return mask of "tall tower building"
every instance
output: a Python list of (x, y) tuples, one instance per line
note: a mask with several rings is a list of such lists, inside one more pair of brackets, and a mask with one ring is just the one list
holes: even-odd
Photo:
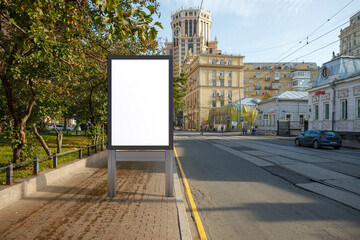
[(359, 11), (351, 17), (349, 22), (349, 26), (344, 29), (342, 29), (339, 36), (340, 40), (340, 55), (343, 56), (353, 56), (360, 57), (360, 11)]
[(181, 67), (186, 57), (190, 53), (196, 54), (201, 53), (205, 53), (214, 54), (221, 53), (221, 51), (217, 50), (217, 45), (218, 43), (216, 37), (214, 41), (210, 41), (211, 17), (211, 13), (202, 9), (198, 8), (190, 8), (186, 9), (182, 8), (171, 15), (172, 42), (168, 42), (166, 39), (166, 53), (169, 55), (173, 55), (174, 63), (176, 63)]

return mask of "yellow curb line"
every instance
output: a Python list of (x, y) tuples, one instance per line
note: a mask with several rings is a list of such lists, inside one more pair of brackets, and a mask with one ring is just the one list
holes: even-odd
[(201, 220), (199, 215), (193, 198), (191, 192), (190, 188), (181, 164), (177, 154), (175, 146), (174, 147), (174, 152), (180, 171), (182, 175), (183, 181), (188, 197), (190, 204), (194, 217), (198, 232), (201, 240), (207, 240), (207, 239)]

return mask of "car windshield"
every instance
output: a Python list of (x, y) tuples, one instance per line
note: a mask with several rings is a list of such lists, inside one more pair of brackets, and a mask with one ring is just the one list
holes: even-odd
[(322, 135), (329, 136), (335, 136), (335, 133), (330, 131), (324, 131), (320, 133), (324, 134)]

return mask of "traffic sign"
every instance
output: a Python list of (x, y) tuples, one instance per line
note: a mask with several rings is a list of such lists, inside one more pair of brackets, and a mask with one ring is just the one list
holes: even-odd
[(244, 117), (240, 117), (240, 122), (243, 122), (244, 121)]
[(269, 120), (269, 113), (263, 113), (262, 115), (262, 119), (265, 120)]

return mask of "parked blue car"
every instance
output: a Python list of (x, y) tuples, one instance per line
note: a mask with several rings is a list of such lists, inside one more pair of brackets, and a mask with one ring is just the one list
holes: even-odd
[(341, 137), (334, 133), (334, 132), (326, 130), (309, 130), (304, 133), (296, 137), (295, 141), (295, 145), (298, 146), (312, 146), (317, 149), (323, 146), (329, 146), (334, 148), (335, 149), (340, 149), (341, 145), (342, 145), (342, 141)]

